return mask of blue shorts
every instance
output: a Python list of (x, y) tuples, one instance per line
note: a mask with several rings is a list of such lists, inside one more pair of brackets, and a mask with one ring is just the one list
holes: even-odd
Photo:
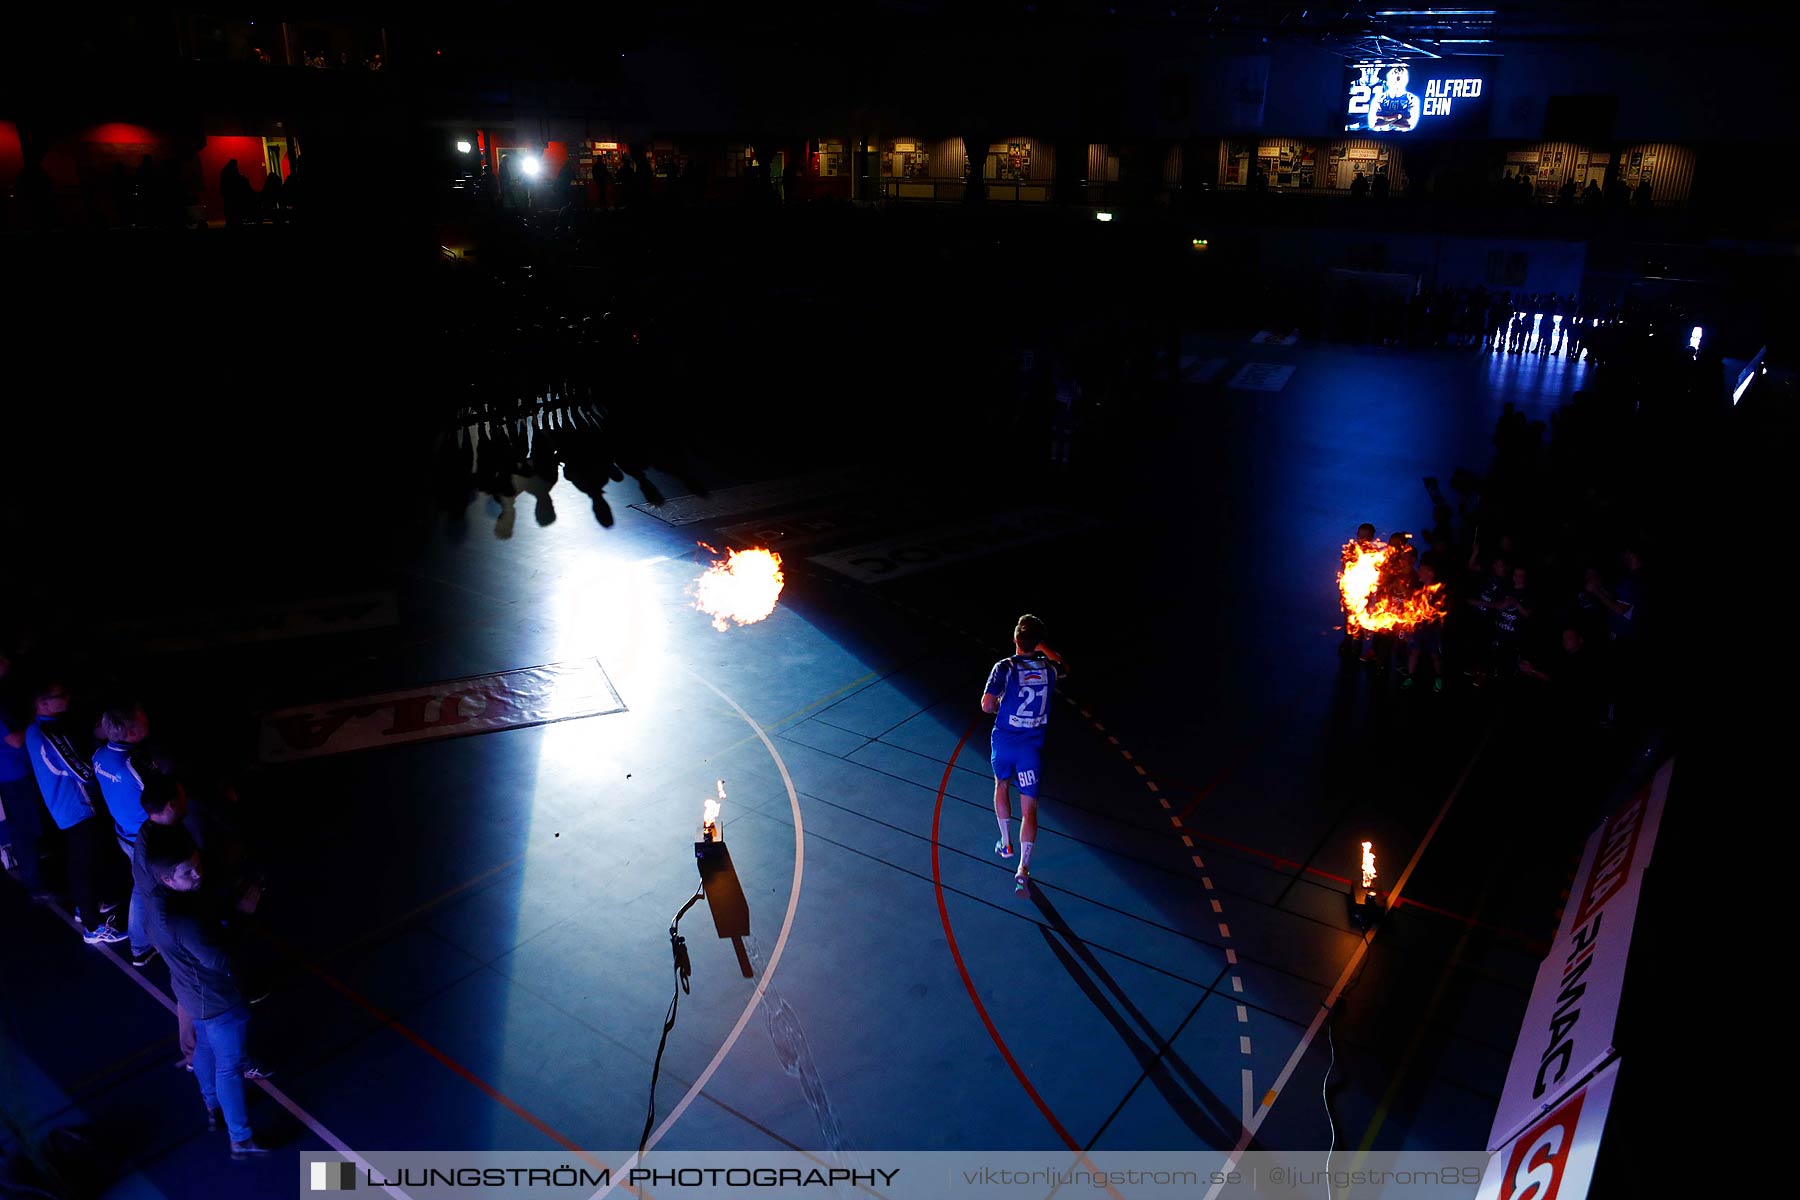
[(1041, 777), (1041, 740), (996, 735), (991, 738), (991, 764), (995, 780), (1013, 784), (1022, 794), (1035, 798), (1038, 794)]

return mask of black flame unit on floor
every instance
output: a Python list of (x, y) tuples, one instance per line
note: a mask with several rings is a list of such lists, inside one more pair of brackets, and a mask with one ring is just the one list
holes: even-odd
[(1349, 918), (1354, 927), (1365, 930), (1370, 929), (1379, 919), (1384, 907), (1380, 894), (1373, 886), (1376, 875), (1372, 843), (1364, 840), (1360, 843), (1362, 854), (1358, 865), (1360, 873), (1357, 879), (1353, 880), (1348, 898)]
[(701, 882), (718, 936), (732, 941), (743, 977), (752, 978), (753, 972), (742, 939), (750, 934), (748, 905), (723, 836), (721, 819), (702, 823), (694, 843), (695, 855)]

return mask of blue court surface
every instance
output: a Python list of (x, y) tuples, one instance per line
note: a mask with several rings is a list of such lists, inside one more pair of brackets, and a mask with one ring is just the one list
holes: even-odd
[[(869, 469), (812, 484), (735, 463), (677, 525), (622, 485), (604, 530), (571, 488), (560, 520), (488, 536), (497, 508), (477, 500), (461, 540), (439, 536), (388, 576), (398, 619), (342, 632), (170, 649), (151, 660), (169, 708), (228, 693), (234, 737), (256, 746), (258, 714), (549, 664), (598, 662), (622, 711), (256, 766), (238, 784), (273, 878), (256, 949), (272, 990), (253, 1010), (257, 1054), (278, 1073), (251, 1097), (253, 1120), (281, 1150), (264, 1162), (231, 1164), (177, 1058), (165, 971), (84, 946), (53, 912), (6, 888), (5, 1091), (27, 1133), (84, 1124), (120, 1150), (111, 1197), (289, 1196), (303, 1150), (635, 1147), (672, 980), (668, 922), (697, 885), (693, 849), (703, 801), (724, 784), (723, 834), (749, 906), (748, 978), (701, 903), (683, 920), (694, 967), (658, 1082), (658, 1145), (713, 1149), (1323, 1148), (1325, 1079), (1340, 1147), (1476, 1149), (1483, 1145), (1531, 982), (1584, 828), (1576, 784), (1528, 752), (1515, 715), (1485, 692), (1412, 693), (1337, 656), (1337, 550), (1361, 521), (1417, 530), (1431, 514), (1421, 478), (1485, 467), (1503, 401), (1540, 420), (1580, 385), (1585, 365), (1454, 352), (1255, 345), (1236, 335), (1184, 344), (1198, 371), (1114, 430), (1130, 470), (1054, 475), (1016, 495), (975, 469)], [(1040, 614), (1073, 669), (1051, 712), (1032, 885), (1022, 894), (997, 856), (981, 686), (1024, 611)], [(712, 546), (771, 544), (786, 557), (786, 590), (769, 620), (717, 632), (691, 596)], [(1346, 914), (1363, 840), (1403, 899), (1366, 945)], [(1541, 852), (1516, 865), (1507, 848), (1534, 819)], [(1274, 390), (1230, 386), (1251, 363), (1293, 368), (1251, 372)]]

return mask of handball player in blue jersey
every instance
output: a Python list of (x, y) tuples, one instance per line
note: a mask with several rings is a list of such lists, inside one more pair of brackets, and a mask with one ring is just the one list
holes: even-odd
[(1002, 858), (1011, 858), (1009, 787), (1016, 786), (1020, 795), (1020, 860), (1014, 881), (1022, 889), (1028, 881), (1030, 861), (1037, 828), (1037, 800), (1041, 778), (1041, 753), (1054, 689), (1067, 672), (1061, 656), (1044, 644), (1045, 627), (1040, 619), (1027, 613), (1019, 618), (1014, 631), (1016, 654), (993, 665), (981, 700), (982, 710), (996, 717), (991, 738), (991, 761), (995, 779), (994, 806), (1001, 836), (994, 849)]
[(1370, 130), (1377, 131), (1407, 132), (1416, 129), (1420, 117), (1421, 103), (1419, 97), (1408, 90), (1409, 74), (1407, 67), (1397, 64), (1386, 68), (1385, 85), (1376, 91), (1371, 103), (1369, 122)]

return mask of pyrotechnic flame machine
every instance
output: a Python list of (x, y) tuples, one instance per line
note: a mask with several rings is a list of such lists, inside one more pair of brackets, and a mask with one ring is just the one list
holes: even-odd
[(1377, 874), (1374, 849), (1372, 841), (1364, 840), (1360, 842), (1359, 880), (1351, 888), (1349, 909), (1352, 925), (1365, 929), (1378, 917), (1381, 910), (1380, 893), (1373, 887)]
[(747, 978), (753, 974), (742, 939), (750, 933), (748, 905), (723, 836), (722, 806), (727, 796), (723, 780), (717, 780), (715, 797), (707, 797), (703, 803), (702, 820), (696, 835), (694, 850), (702, 887), (719, 937), (733, 942), (742, 974)]

